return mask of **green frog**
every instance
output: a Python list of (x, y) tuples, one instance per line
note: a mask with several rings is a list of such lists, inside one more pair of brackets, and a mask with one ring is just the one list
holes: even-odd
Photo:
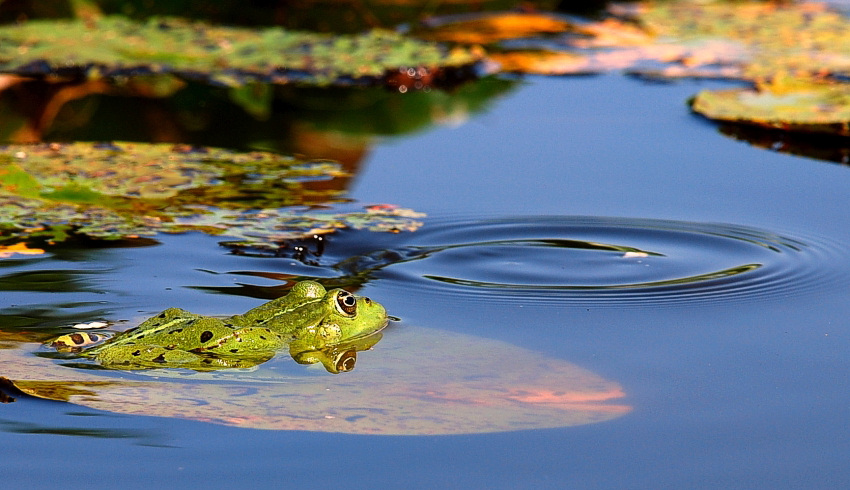
[(92, 347), (82, 348), (91, 340), (91, 334), (74, 333), (60, 337), (50, 345), (59, 350), (77, 351), (77, 356), (93, 359), (105, 367), (113, 369), (144, 369), (174, 367), (205, 371), (237, 367), (251, 367), (266, 361), (283, 348), (288, 347), (292, 358), (301, 363), (321, 362), (330, 373), (352, 370), (357, 351), (368, 349), (381, 338), (379, 333), (389, 322), (384, 306), (365, 297), (359, 297), (341, 289), (327, 290), (315, 281), (303, 281), (296, 284), (287, 295), (254, 308), (243, 314), (220, 318), (199, 315), (177, 308), (169, 308), (131, 329)]

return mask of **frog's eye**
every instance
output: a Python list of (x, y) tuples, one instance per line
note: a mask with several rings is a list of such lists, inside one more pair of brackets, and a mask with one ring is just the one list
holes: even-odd
[(339, 311), (346, 316), (354, 316), (356, 312), (356, 299), (354, 295), (345, 291), (340, 291), (336, 299), (336, 304)]

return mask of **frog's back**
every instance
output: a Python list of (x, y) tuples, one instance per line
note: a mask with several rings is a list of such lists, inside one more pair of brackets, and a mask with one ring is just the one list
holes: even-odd
[[(316, 316), (321, 316), (321, 308), (304, 308), (305, 306), (318, 305), (324, 298), (327, 292), (325, 288), (320, 283), (313, 281), (301, 281), (295, 285), (287, 295), (268, 302), (252, 309), (245, 313), (227, 318), (226, 322), (246, 327), (271, 326), (276, 330), (283, 332), (290, 330), (287, 325), (283, 324), (278, 320), (299, 317), (296, 310), (315, 310)], [(306, 326), (310, 319), (300, 318), (301, 323)]]

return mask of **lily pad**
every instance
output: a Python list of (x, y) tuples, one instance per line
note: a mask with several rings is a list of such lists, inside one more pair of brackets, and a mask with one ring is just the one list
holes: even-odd
[(95, 20), (35, 21), (0, 27), (0, 71), (25, 75), (64, 75), (94, 78), (151, 73), (173, 73), (186, 78), (206, 80), (234, 87), (250, 82), (329, 84), (369, 83), (382, 80), (386, 72), (409, 66), (457, 67), (474, 63), (478, 58), (470, 50), (459, 48), (449, 50), (437, 44), (417, 40), (389, 31), (373, 31), (358, 35), (327, 35), (274, 28), (254, 29), (218, 26), (173, 18), (151, 19), (141, 24), (121, 17), (104, 17)]
[(758, 89), (736, 89), (717, 91), (703, 91), (696, 95), (692, 101), (692, 109), (703, 116), (718, 121), (748, 124), (777, 129), (825, 133), (843, 136), (850, 136), (850, 84), (811, 84), (799, 85), (787, 90), (776, 87), (762, 87)]
[(0, 259), (11, 258), (9, 257), (24, 255), (32, 255), (38, 256), (46, 254), (44, 250), (35, 248), (29, 248), (26, 243), (20, 242), (8, 245), (0, 245)]
[(0, 374), (26, 394), (119, 413), (184, 418), (234, 426), (281, 430), (303, 430), (365, 434), (428, 435), (478, 433), (574, 426), (611, 420), (629, 412), (631, 408), (620, 400), (626, 395), (620, 386), (573, 364), (495, 340), (418, 327), (391, 328), (374, 350), (361, 353), (355, 371), (336, 375), (327, 374), (319, 365), (312, 369), (296, 365), (303, 374), (281, 375), (281, 366), (272, 365), (284, 358), (274, 358), (268, 367), (253, 371), (233, 370), (218, 371), (213, 379), (204, 373), (173, 378), (153, 378), (126, 373), (77, 369), (57, 365), (56, 361), (33, 355), (34, 347), (0, 349)]
[(740, 77), (749, 80), (769, 79), (787, 73), (797, 76), (822, 76), (826, 74), (845, 74), (850, 67), (850, 19), (820, 2), (724, 2), (715, 0), (703, 2), (652, 2), (639, 8), (638, 15), (639, 21), (658, 37), (681, 43), (710, 39), (720, 39), (739, 43), (747, 52), (747, 57), (741, 65)]
[(469, 44), (490, 44), (502, 40), (529, 37), (540, 35), (561, 33), (576, 29), (576, 24), (564, 18), (552, 14), (540, 13), (498, 12), (459, 17), (445, 17), (441, 19), (434, 19), (414, 32), (421, 37), (433, 40)]
[(391, 206), (370, 207), (363, 210), (334, 211), (312, 211), (294, 206), (339, 200), (341, 191), (326, 187), (315, 191), (309, 189), (309, 182), (347, 176), (337, 163), (326, 161), (308, 161), (266, 152), (237, 152), (213, 148), (158, 144), (121, 143), (101, 144), (55, 144), (13, 145), (0, 148), (0, 239), (6, 241), (39, 238), (55, 242), (77, 235), (103, 239), (123, 239), (163, 232), (201, 231), (229, 237), (237, 243), (273, 248), (282, 241), (348, 228), (398, 232), (418, 228), (421, 214)]
[(598, 21), (545, 14), (500, 13), (432, 20), (416, 33), (426, 38), (463, 43), (484, 43), (490, 59), (505, 63), (505, 70), (527, 73), (564, 75), (623, 70), (664, 78), (693, 77), (731, 78), (755, 81), (766, 80), (789, 73), (795, 76), (817, 77), (850, 74), (850, 19), (822, 3), (809, 2), (709, 1), (664, 1), (615, 4), (609, 8), (609, 17)]

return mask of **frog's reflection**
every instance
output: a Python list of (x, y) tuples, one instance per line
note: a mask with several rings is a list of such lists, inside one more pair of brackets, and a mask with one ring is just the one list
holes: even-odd
[(300, 342), (293, 342), (290, 346), (290, 354), (295, 361), (301, 364), (313, 364), (320, 361), (328, 372), (336, 374), (353, 370), (357, 359), (357, 352), (371, 349), (383, 337), (381, 332), (370, 335), (332, 346), (318, 349)]
[[(293, 360), (300, 364), (312, 364), (321, 363), (329, 373), (336, 374), (353, 370), (357, 361), (357, 352), (369, 350), (381, 340), (383, 334), (380, 332), (334, 345), (318, 347), (307, 342), (297, 340), (289, 345), (289, 352)], [(109, 369), (132, 370), (171, 368), (189, 369), (201, 372), (209, 372), (223, 369), (242, 368), (251, 368), (266, 362), (274, 357), (275, 352), (271, 351), (256, 353), (250, 357), (220, 357), (214, 354), (200, 356), (193, 362), (159, 362), (153, 363), (142, 360), (135, 362), (129, 359), (120, 363), (111, 363), (107, 366), (98, 365), (98, 367)], [(76, 357), (82, 350), (76, 349), (61, 348), (66, 352)], [(91, 368), (92, 365), (69, 364), (76, 367)]]

